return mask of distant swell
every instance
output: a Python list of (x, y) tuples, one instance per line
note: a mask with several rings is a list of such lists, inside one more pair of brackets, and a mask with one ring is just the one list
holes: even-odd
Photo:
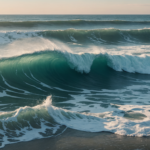
[(66, 30), (43, 31), (25, 32), (14, 31), (10, 32), (0, 32), (0, 44), (4, 44), (12, 41), (18, 39), (33, 37), (41, 37), (55, 39), (65, 42), (85, 43), (89, 43), (106, 44), (120, 43), (124, 42), (131, 43), (140, 43), (138, 42), (145, 43), (150, 43), (150, 29), (130, 30), (109, 29), (105, 29), (85, 30), (80, 30), (72, 29), (68, 29)]
[(66, 21), (31, 21), (15, 22), (0, 22), (0, 27), (9, 27), (13, 26), (20, 27), (34, 27), (40, 25), (56, 26), (69, 25), (75, 26), (88, 25), (149, 25), (150, 23), (150, 21), (126, 21), (120, 20), (104, 21), (100, 21), (84, 20), (70, 20)]

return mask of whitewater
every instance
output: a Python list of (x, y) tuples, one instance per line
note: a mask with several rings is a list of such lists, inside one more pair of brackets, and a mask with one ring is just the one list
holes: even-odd
[(81, 15), (41, 15), (17, 16), (1, 15), (0, 18), (0, 148), (8, 144), (37, 139), (57, 136), (61, 134), (68, 128), (89, 132), (97, 132), (106, 131), (121, 135), (134, 136), (140, 137), (145, 136), (150, 136), (150, 41), (150, 15), (144, 15)]

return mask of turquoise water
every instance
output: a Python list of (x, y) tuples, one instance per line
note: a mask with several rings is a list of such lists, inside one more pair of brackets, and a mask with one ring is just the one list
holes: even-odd
[(68, 128), (84, 131), (92, 132), (109, 131), (120, 135), (137, 136), (150, 136), (150, 106), (150, 93), (150, 15), (31, 15), (27, 16), (23, 15), (1, 15), (0, 18), (0, 115), (0, 146), (3, 147), (7, 144), (59, 135)]

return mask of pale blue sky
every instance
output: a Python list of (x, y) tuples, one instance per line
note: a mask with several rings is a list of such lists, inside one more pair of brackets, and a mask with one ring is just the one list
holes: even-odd
[(0, 14), (150, 14), (150, 0), (0, 0)]

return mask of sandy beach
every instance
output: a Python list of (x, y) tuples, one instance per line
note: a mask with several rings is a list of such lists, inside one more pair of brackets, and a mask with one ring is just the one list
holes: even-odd
[(51, 138), (39, 139), (27, 142), (22, 142), (14, 144), (7, 145), (1, 150), (149, 150), (150, 148), (150, 137), (131, 137), (118, 135), (107, 132), (94, 133), (78, 131), (77, 130), (67, 129), (64, 133), (56, 137)]

